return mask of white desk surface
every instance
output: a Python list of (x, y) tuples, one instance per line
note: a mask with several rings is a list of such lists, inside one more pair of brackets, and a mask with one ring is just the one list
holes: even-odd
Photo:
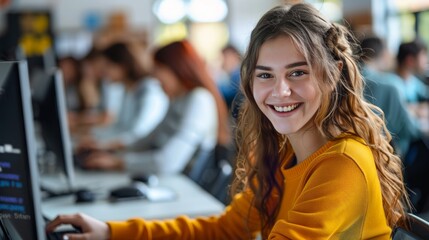
[(42, 201), (42, 211), (47, 217), (52, 218), (59, 214), (71, 214), (79, 212), (87, 214), (103, 221), (112, 220), (125, 220), (134, 217), (141, 217), (147, 219), (160, 219), (173, 218), (183, 214), (191, 217), (202, 216), (208, 216), (221, 213), (224, 209), (224, 205), (184, 175), (163, 176), (159, 176), (159, 182), (158, 187), (163, 187), (173, 189), (177, 194), (177, 199), (163, 202), (152, 202), (148, 200), (132, 200), (120, 202), (110, 202), (105, 199), (109, 190), (116, 187), (125, 185), (130, 182), (130, 178), (122, 173), (81, 172), (76, 172), (76, 187), (84, 187), (96, 191), (101, 199), (91, 203), (75, 203), (75, 196), (69, 196), (59, 197)]

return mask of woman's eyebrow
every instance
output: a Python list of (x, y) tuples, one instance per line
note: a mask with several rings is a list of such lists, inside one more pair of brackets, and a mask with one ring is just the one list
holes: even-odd
[(271, 70), (273, 69), (270, 67), (260, 65), (256, 65), (255, 69), (268, 71)]
[(306, 61), (299, 61), (301, 62), (297, 62), (286, 65), (285, 68), (291, 68), (301, 66), (308, 65)]
[[(299, 61), (301, 62), (297, 62), (291, 63), (285, 66), (285, 68), (292, 68), (300, 66), (308, 65), (309, 64), (305, 61)], [(267, 66), (260, 65), (256, 65), (255, 69), (268, 71), (272, 70), (272, 68)]]

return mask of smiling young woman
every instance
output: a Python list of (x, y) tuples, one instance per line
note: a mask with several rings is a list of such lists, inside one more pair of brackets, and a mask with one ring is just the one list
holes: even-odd
[(241, 73), (245, 100), (241, 110), (237, 132), (238, 148), (236, 178), (231, 190), (235, 196), (232, 202), (220, 216), (192, 219), (185, 217), (164, 221), (149, 221), (142, 219), (132, 219), (128, 221), (102, 223), (84, 215), (61, 216), (48, 225), (48, 231), (63, 223), (71, 223), (81, 227), (88, 237), (97, 236), (114, 239), (128, 238), (151, 239), (252, 239), (260, 232), (263, 239), (390, 239), (391, 229), (398, 224), (407, 203), (401, 170), (401, 163), (389, 143), (391, 138), (382, 119), (375, 112), (376, 108), (363, 100), (362, 79), (351, 51), (351, 45), (348, 41), (349, 33), (345, 28), (324, 19), (317, 10), (307, 4), (297, 4), (275, 7), (263, 16), (252, 32), (249, 46), (243, 62)]

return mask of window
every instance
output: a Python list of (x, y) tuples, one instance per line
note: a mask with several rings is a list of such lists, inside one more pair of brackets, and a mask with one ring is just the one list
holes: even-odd
[(415, 37), (416, 36), (415, 29), (416, 18), (414, 14), (412, 13), (403, 13), (399, 15), (400, 23), (400, 28), (401, 38), (401, 42), (407, 42), (412, 41)]
[(426, 44), (426, 46), (428, 46), (429, 47), (429, 9), (428, 11), (422, 12), (419, 14), (418, 19), (419, 20), (418, 27), (418, 31), (419, 35)]

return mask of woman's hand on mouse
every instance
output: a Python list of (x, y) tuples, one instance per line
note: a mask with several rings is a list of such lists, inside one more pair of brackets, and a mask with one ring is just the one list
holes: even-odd
[(109, 227), (106, 223), (93, 218), (84, 214), (79, 213), (72, 215), (61, 215), (57, 216), (54, 220), (47, 224), (46, 229), (47, 232), (51, 232), (55, 230), (59, 226), (63, 224), (70, 224), (77, 228), (81, 229), (82, 233), (65, 234), (66, 237), (63, 239), (76, 240), (105, 240), (110, 239), (110, 231)]

